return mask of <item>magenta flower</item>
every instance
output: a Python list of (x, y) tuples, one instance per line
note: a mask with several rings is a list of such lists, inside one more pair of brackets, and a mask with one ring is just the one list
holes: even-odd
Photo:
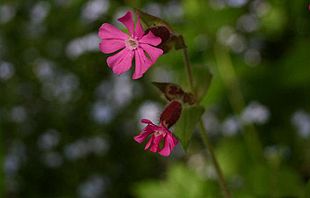
[(105, 23), (100, 27), (99, 32), (99, 36), (102, 40), (99, 45), (101, 52), (108, 54), (112, 53), (117, 52), (117, 53), (107, 58), (107, 63), (114, 73), (119, 75), (127, 71), (131, 68), (133, 59), (135, 59), (135, 70), (132, 78), (135, 79), (141, 78), (146, 71), (150, 68), (163, 53), (161, 49), (155, 47), (161, 43), (161, 39), (157, 37), (150, 31), (146, 34), (145, 33), (140, 22), (139, 15), (137, 18), (137, 22), (135, 27), (132, 14), (133, 13), (129, 11), (122, 17), (118, 19), (128, 30), (129, 34), (124, 33), (112, 25), (107, 23)]
[[(134, 140), (139, 143), (142, 143), (149, 135), (150, 137), (145, 147), (145, 150), (149, 149), (152, 152), (158, 152), (160, 155), (165, 156), (169, 156), (174, 147), (177, 145), (178, 141), (173, 135), (166, 127), (161, 124), (159, 126), (154, 124), (149, 120), (145, 119), (142, 119), (141, 122), (147, 124), (147, 125), (140, 134), (134, 137)], [(162, 146), (160, 146), (160, 145), (163, 141)]]

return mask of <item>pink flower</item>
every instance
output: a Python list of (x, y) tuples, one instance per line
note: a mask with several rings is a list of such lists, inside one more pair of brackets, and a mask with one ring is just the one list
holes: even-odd
[[(149, 149), (152, 152), (158, 152), (160, 155), (165, 156), (169, 156), (174, 147), (177, 145), (178, 141), (173, 135), (166, 127), (161, 124), (159, 126), (154, 124), (149, 120), (145, 119), (142, 119), (141, 122), (147, 124), (147, 125), (140, 134), (134, 137), (134, 140), (139, 143), (142, 143), (149, 135), (150, 137), (145, 147), (145, 150)], [(163, 142), (162, 147), (160, 146), (161, 142)]]
[(133, 59), (135, 59), (135, 70), (132, 78), (135, 79), (141, 78), (146, 71), (150, 68), (163, 53), (161, 49), (155, 47), (161, 43), (161, 39), (157, 37), (150, 31), (146, 34), (145, 33), (140, 22), (139, 15), (137, 18), (137, 22), (135, 27), (134, 25), (132, 13), (129, 11), (122, 17), (118, 19), (128, 30), (129, 34), (124, 33), (112, 25), (107, 23), (105, 23), (100, 27), (99, 32), (99, 36), (102, 40), (99, 45), (101, 52), (108, 54), (112, 53), (117, 52), (117, 53), (107, 58), (107, 63), (114, 73), (119, 75), (127, 71), (131, 68)]

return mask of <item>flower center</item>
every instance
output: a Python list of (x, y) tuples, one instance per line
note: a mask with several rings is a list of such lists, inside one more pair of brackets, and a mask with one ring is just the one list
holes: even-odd
[(156, 130), (154, 133), (154, 134), (156, 137), (161, 135), (165, 133), (164, 132), (159, 130)]
[(130, 37), (129, 37), (127, 41), (124, 43), (126, 43), (126, 47), (130, 49), (131, 50), (133, 50), (137, 48), (139, 44), (137, 40)]

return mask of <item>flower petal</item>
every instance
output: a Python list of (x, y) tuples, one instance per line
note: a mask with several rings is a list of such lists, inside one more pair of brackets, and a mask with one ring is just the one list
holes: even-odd
[(141, 78), (143, 75), (149, 68), (152, 64), (152, 61), (146, 57), (145, 53), (144, 52), (141, 48), (138, 48), (135, 52), (135, 71), (132, 78), (135, 79)]
[(144, 150), (145, 150), (149, 149), (151, 145), (153, 142), (154, 136), (151, 136), (151, 137), (145, 146)]
[(118, 29), (112, 25), (107, 23), (104, 23), (99, 29), (98, 36), (102, 39), (115, 39), (124, 40), (128, 38), (128, 35)]
[(125, 42), (123, 40), (115, 39), (104, 39), (100, 42), (99, 47), (101, 52), (106, 53), (112, 53), (117, 51), (125, 47)]
[(153, 122), (147, 119), (143, 119), (142, 118), (141, 123), (150, 124), (154, 125)]
[(158, 57), (162, 55), (163, 54), (163, 50), (160, 49), (147, 44), (140, 44), (140, 47), (150, 56), (151, 60), (152, 63), (150, 64), (154, 64), (157, 61)]
[(134, 140), (139, 143), (141, 143), (153, 132), (151, 131), (145, 131), (145, 130), (138, 135), (134, 137)]
[(178, 142), (178, 140), (174, 137), (173, 136), (171, 133), (167, 133), (166, 138), (165, 136), (165, 141), (164, 146), (158, 153), (161, 155), (166, 157), (170, 155), (171, 153), (171, 152)]
[(163, 137), (162, 135), (158, 136), (154, 136), (150, 150), (152, 152), (158, 152), (159, 148), (160, 141), (164, 138)]
[(158, 46), (161, 42), (161, 38), (156, 36), (155, 36), (150, 30), (147, 34), (142, 37), (139, 41), (139, 43), (149, 44), (154, 46)]
[(119, 21), (124, 24), (124, 25), (128, 30), (131, 36), (135, 35), (134, 34), (134, 25), (132, 13), (131, 11), (128, 11), (124, 16), (118, 19), (118, 21)]
[(112, 68), (113, 72), (118, 75), (123, 73), (129, 70), (132, 65), (132, 61), (134, 54), (134, 52), (125, 48), (126, 49), (124, 49), (112, 56), (111, 56), (107, 59), (107, 63), (110, 68)]
[(141, 16), (137, 15), (137, 21), (136, 25), (135, 32), (134, 36), (138, 39), (142, 38), (143, 34), (144, 36), (144, 31), (142, 26), (141, 24), (140, 17)]

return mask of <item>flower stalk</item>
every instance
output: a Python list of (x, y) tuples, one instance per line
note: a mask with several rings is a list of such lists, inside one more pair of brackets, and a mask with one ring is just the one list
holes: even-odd
[[(221, 188), (223, 194), (225, 198), (231, 198), (231, 195), (229, 191), (221, 169), (216, 157), (212, 146), (209, 140), (206, 129), (205, 128), (203, 123), (202, 118), (200, 118), (199, 125), (199, 129), (201, 137), (210, 154), (212, 161), (212, 163), (215, 169), (218, 179), (219, 184)], [(183, 49), (183, 56), (184, 64), (186, 68), (186, 71), (189, 85), (191, 90), (193, 94), (195, 94), (193, 82), (193, 79), (192, 70), (189, 58), (188, 52), (186, 47), (184, 48)]]
[(188, 53), (186, 46), (184, 49), (183, 47), (183, 57), (184, 63), (186, 67), (186, 70), (188, 81), (190, 88), (191, 91), (194, 92), (193, 79), (191, 66)]
[(209, 152), (215, 169), (217, 174), (219, 183), (223, 192), (225, 198), (230, 198), (231, 196), (224, 178), (223, 174), (216, 157), (212, 146), (210, 142), (208, 137), (207, 132), (201, 119), (199, 122), (200, 134), (204, 143), (207, 148)]
[[(6, 196), (5, 187), (5, 175), (4, 168), (1, 168), (0, 173), (0, 178), (3, 178), (0, 181), (0, 197), (6, 197), (5, 194)], [(4, 160), (5, 156), (5, 152), (4, 147), (5, 149), (4, 142), (5, 141), (1, 141), (0, 146), (0, 163), (3, 164), (4, 164), (5, 158)], [(0, 126), (0, 139), (3, 140), (3, 134), (1, 130), (1, 124)]]

